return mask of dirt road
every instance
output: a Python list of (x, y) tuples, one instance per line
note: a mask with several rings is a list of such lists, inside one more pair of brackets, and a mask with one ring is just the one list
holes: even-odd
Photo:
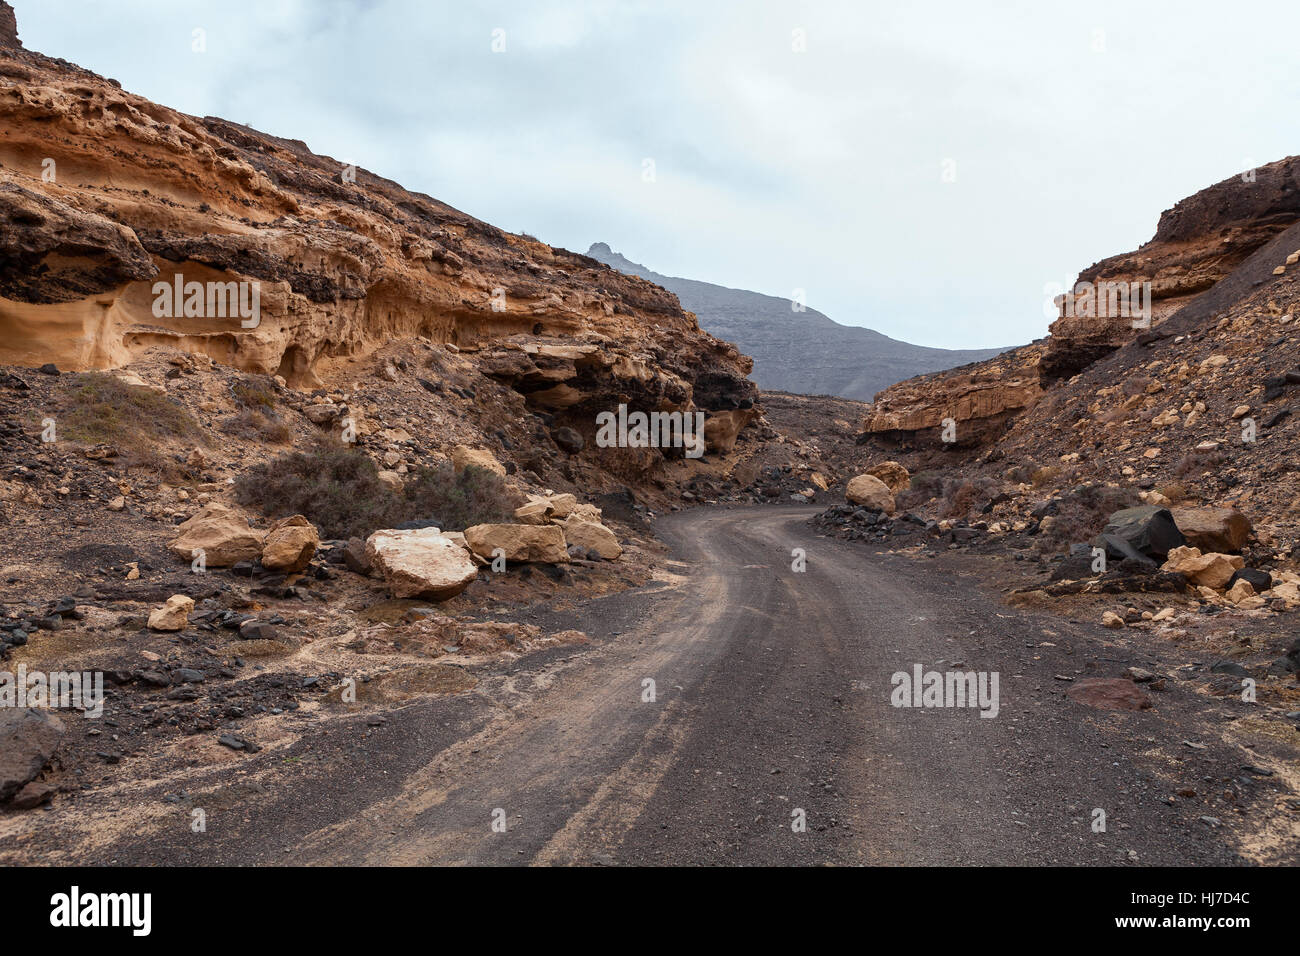
[[(1121, 712), (1090, 709), (1065, 698), (1062, 675), (1120, 675), (1126, 662), (1106, 659), (1101, 627), (1045, 618), (1003, 606), (997, 592), (949, 568), (815, 536), (806, 523), (811, 508), (690, 511), (661, 520), (657, 530), (675, 549), (661, 580), (647, 589), (600, 599), (581, 611), (575, 623), (609, 639), (585, 652), (566, 648), (521, 662), (495, 685), (398, 709), (378, 728), (361, 717), (330, 723), (260, 771), (253, 756), (244, 777), (191, 801), (210, 808), (206, 834), (191, 834), (184, 813), (99, 840), (87, 862), (378, 864), (987, 864), (1240, 863), (1241, 820), (1205, 823), (1195, 802), (1173, 800), (1174, 792), (1238, 773), (1244, 752), (1219, 738), (1212, 726), (1232, 704), (1170, 689), (1149, 712)], [(891, 674), (924, 668), (998, 673), (998, 716), (984, 719), (977, 708), (904, 708), (891, 705)], [(796, 548), (805, 550), (806, 571), (791, 570)], [(1093, 830), (1096, 808), (1106, 811), (1106, 832)]]

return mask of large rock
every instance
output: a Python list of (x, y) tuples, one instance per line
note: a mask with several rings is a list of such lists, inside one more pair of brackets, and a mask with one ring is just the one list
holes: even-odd
[(893, 513), (895, 509), (894, 498), (888, 486), (879, 478), (870, 474), (861, 474), (850, 480), (846, 488), (846, 497), (849, 502), (889, 514)]
[(296, 515), (276, 521), (266, 534), (261, 557), (263, 566), (269, 570), (291, 573), (300, 572), (306, 568), (320, 544), (319, 536), (314, 526), (303, 515)]
[[(579, 506), (575, 495), (568, 493), (561, 494), (549, 494), (541, 498), (548, 506), (548, 516), (552, 518), (565, 519)], [(530, 500), (537, 500), (537, 496), (530, 496)], [(596, 508), (597, 519), (600, 512)]]
[(603, 524), (576, 519), (567, 520), (562, 526), (565, 540), (569, 546), (576, 546), (598, 553), (602, 559), (616, 560), (623, 552), (614, 533)]
[(710, 453), (724, 454), (733, 451), (738, 437), (745, 426), (758, 417), (757, 409), (750, 408), (711, 412), (707, 414), (703, 430), (703, 437), (706, 449)]
[(568, 563), (567, 545), (564, 532), (558, 525), (484, 524), (471, 527), (465, 530), (465, 537), (471, 551), (488, 561), (492, 560), (496, 549), (502, 549), (507, 562)]
[(1084, 678), (1073, 684), (1066, 693), (1068, 697), (1078, 703), (1100, 709), (1137, 711), (1150, 708), (1152, 704), (1150, 696), (1132, 681), (1124, 678)]
[(520, 524), (541, 525), (549, 523), (550, 513), (550, 508), (545, 500), (533, 500), (514, 510), (514, 517)]
[(240, 513), (223, 504), (215, 502), (206, 506), (197, 514), (177, 527), (179, 535), (168, 544), (168, 549), (186, 561), (192, 561), (195, 551), (203, 550), (206, 567), (228, 567), (241, 561), (250, 561), (261, 557), (264, 533), (249, 527), (247, 519)]
[(1113, 513), (1102, 532), (1091, 543), (1105, 548), (1110, 556), (1118, 558), (1133, 557), (1129, 549), (1141, 555), (1163, 559), (1172, 549), (1185, 545), (1185, 541), (1170, 511), (1166, 508), (1149, 505), (1124, 509)]
[(1043, 348), (1042, 344), (1030, 344), (1004, 353), (975, 365), (914, 377), (890, 386), (876, 395), (863, 425), (868, 434), (925, 434), (935, 441), (950, 441), (960, 448), (990, 441), (1003, 433), (1011, 420), (1033, 406), (1042, 392), (1037, 363)]
[(1195, 585), (1219, 589), (1226, 588), (1237, 570), (1244, 566), (1244, 560), (1241, 556), (1216, 553), (1203, 554), (1199, 549), (1192, 547), (1180, 547), (1170, 551), (1162, 570), (1180, 573)]
[(173, 632), (182, 630), (187, 626), (189, 617), (195, 606), (194, 600), (186, 595), (177, 594), (172, 596), (160, 607), (153, 610), (148, 619), (148, 628), (156, 631)]
[(455, 471), (460, 474), (468, 466), (477, 466), (493, 472), (503, 478), (506, 474), (506, 469), (495, 457), (491, 452), (484, 449), (477, 449), (464, 445), (457, 445), (451, 452), (451, 458)]
[(593, 506), (579, 505), (575, 496), (569, 493), (559, 494), (549, 493), (545, 495), (528, 494), (526, 503), (515, 511), (515, 518), (522, 524), (546, 524), (552, 522), (561, 523), (578, 509), (583, 509), (584, 520), (600, 521), (600, 509)]
[(583, 450), (585, 443), (583, 436), (571, 427), (564, 426), (557, 429), (552, 433), (552, 438), (558, 447), (569, 454), (576, 455)]
[(586, 503), (576, 503), (564, 514), (557, 513), (554, 517), (566, 519), (578, 519), (598, 523), (602, 522), (603, 514), (602, 509), (594, 505)]
[(1203, 552), (1235, 553), (1240, 552), (1247, 542), (1252, 530), (1251, 522), (1239, 510), (1222, 507), (1202, 507), (1198, 508), (1173, 508), (1172, 514), (1178, 528), (1184, 536), (1188, 545), (1198, 548)]
[(21, 709), (10, 706), (0, 708), (0, 803), (7, 802), (27, 784), (38, 776), (52, 758), (66, 730), (65, 726), (60, 718), (43, 709), (29, 708)]
[(462, 592), (477, 577), (477, 566), (465, 549), (434, 527), (410, 530), (380, 530), (371, 535), (366, 543), (366, 554), (373, 569), (382, 574), (393, 598), (424, 598), (434, 600), (446, 600)]
[(899, 463), (894, 461), (885, 461), (866, 470), (865, 474), (873, 476), (881, 480), (888, 488), (891, 494), (896, 495), (909, 487), (911, 477), (909, 471)]

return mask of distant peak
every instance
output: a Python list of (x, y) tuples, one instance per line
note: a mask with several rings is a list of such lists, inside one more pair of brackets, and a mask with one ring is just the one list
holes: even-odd
[(597, 242), (592, 244), (588, 251), (587, 255), (600, 261), (620, 271), (640, 275), (650, 274), (651, 270), (647, 267), (632, 261), (612, 249), (607, 243)]

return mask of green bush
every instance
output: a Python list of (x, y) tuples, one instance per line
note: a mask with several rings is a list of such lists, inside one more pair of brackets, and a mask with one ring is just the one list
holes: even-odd
[(377, 467), (364, 453), (352, 448), (324, 445), (307, 452), (297, 452), (255, 466), (240, 476), (235, 485), (236, 498), (243, 504), (256, 507), (272, 519), (300, 513), (312, 521), (326, 538), (366, 537), (377, 530), (419, 520), (434, 520), (442, 530), (461, 530), (475, 524), (507, 520), (513, 510), (502, 479), (492, 472), (471, 465), (458, 475), (448, 461), (431, 468), (418, 468), (408, 475), (402, 491), (391, 490), (379, 480)]

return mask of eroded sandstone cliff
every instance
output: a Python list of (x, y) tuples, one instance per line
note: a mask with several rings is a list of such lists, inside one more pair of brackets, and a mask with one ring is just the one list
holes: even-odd
[(983, 446), (997, 440), (1020, 414), (1034, 407), (1043, 392), (1091, 367), (1125, 346), (1147, 346), (1174, 335), (1167, 322), (1179, 315), (1184, 333), (1226, 310), (1274, 278), (1272, 258), (1265, 271), (1247, 267), (1251, 260), (1300, 220), (1300, 157), (1289, 157), (1216, 184), (1181, 201), (1161, 215), (1154, 238), (1138, 250), (1105, 259), (1081, 271), (1076, 282), (1098, 290), (1106, 283), (1133, 289), (1149, 282), (1148, 317), (1136, 316), (1140, 293), (1135, 294), (1126, 313), (1117, 315), (1100, 294), (1090, 303), (1060, 301), (1061, 312), (1043, 340), (982, 362), (901, 382), (880, 393), (864, 424), (865, 432), (886, 440), (939, 440), (939, 425), (946, 417), (955, 420), (959, 446)]
[[(188, 116), (125, 91), (114, 81), (19, 47), (11, 8), (0, 2), (0, 363), (79, 370), (123, 366), (155, 346), (172, 346), (250, 372), (282, 375), (292, 385), (313, 386), (328, 380), (336, 362), (369, 354), (388, 341), (421, 338), (479, 354), (498, 379), (515, 385), (541, 408), (571, 407), (585, 400), (623, 400), (650, 407), (729, 413), (749, 410), (755, 397), (748, 358), (703, 332), (670, 292), (578, 254), (508, 233), (369, 172), (311, 152), (306, 145), (215, 118)], [(189, 290), (193, 284), (239, 294), (255, 282), (259, 311), (255, 319), (210, 296), (171, 302), (165, 286)]]
[[(1223, 181), (1181, 201), (1161, 215), (1154, 238), (1136, 251), (1107, 258), (1081, 271), (1077, 282), (1099, 286), (1105, 282), (1125, 286), (1150, 283), (1150, 327), (1156, 327), (1229, 275), (1251, 255), (1300, 219), (1300, 157), (1289, 157)], [(1136, 328), (1131, 315), (1104, 314), (1108, 310), (1094, 308), (1091, 315), (1064, 314), (1052, 324), (1039, 371), (1048, 379), (1070, 377), (1139, 335), (1143, 322)]]

